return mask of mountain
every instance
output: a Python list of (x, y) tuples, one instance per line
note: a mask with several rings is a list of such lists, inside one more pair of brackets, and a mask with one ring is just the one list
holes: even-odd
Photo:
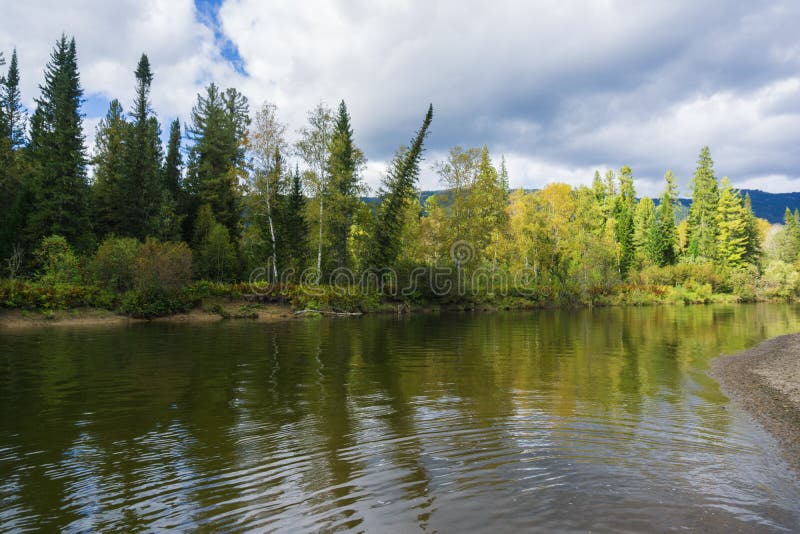
[[(751, 189), (740, 189), (742, 195), (750, 194), (754, 214), (758, 217), (765, 219), (771, 223), (782, 223), (787, 206), (792, 211), (800, 208), (800, 192), (784, 193), (772, 193)], [(422, 206), (430, 196), (441, 195), (445, 198), (444, 204), (448, 204), (450, 199), (450, 192), (446, 190), (429, 190), (420, 192), (420, 199)], [(679, 221), (686, 217), (688, 213), (688, 208), (691, 204), (691, 199), (681, 197), (680, 202), (685, 209), (679, 210), (676, 216)], [(370, 205), (376, 205), (380, 202), (378, 197), (364, 197), (363, 200)], [(659, 199), (655, 197), (654, 202), (658, 204)]]

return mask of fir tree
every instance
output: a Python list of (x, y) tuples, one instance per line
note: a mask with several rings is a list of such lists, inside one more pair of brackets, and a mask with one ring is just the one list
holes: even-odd
[(402, 231), (403, 215), (408, 202), (417, 201), (414, 194), (423, 150), (423, 144), (428, 132), (433, 116), (433, 108), (430, 104), (428, 110), (421, 126), (407, 150), (402, 150), (395, 156), (385, 180), (381, 203), (378, 214), (378, 220), (375, 230), (372, 265), (382, 267), (387, 267), (395, 263), (402, 245), (399, 241)]
[(91, 228), (88, 213), (88, 186), (85, 166), (86, 160), (80, 108), (83, 92), (80, 85), (75, 40), (62, 35), (52, 53), (44, 74), (44, 85), (40, 86), (42, 96), (36, 100), (37, 107), (31, 119), (31, 137), (28, 149), (32, 166), (31, 188), (33, 205), (28, 221), (27, 233), (30, 239), (37, 242), (44, 236), (59, 234), (79, 248), (88, 248), (92, 242)]
[(693, 258), (711, 261), (716, 257), (715, 247), (716, 248), (718, 228), (717, 219), (717, 207), (719, 200), (719, 193), (717, 179), (714, 173), (713, 162), (708, 147), (703, 147), (697, 163), (697, 168), (693, 178), (693, 193), (692, 202), (689, 212), (688, 226), (689, 236), (688, 254)]

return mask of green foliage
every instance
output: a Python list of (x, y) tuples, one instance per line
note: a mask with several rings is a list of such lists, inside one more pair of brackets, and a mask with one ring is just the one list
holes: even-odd
[(25, 113), (22, 107), (19, 86), (20, 82), (16, 50), (12, 54), (8, 71), (5, 77), (0, 76), (0, 197), (2, 205), (0, 212), (0, 259), (10, 258), (24, 243), (21, 235), (25, 227), (28, 197), (27, 186), (25, 182), (26, 170), (25, 160), (22, 148), (25, 142)]
[(762, 279), (764, 287), (765, 296), (770, 298), (787, 299), (800, 293), (800, 274), (796, 268), (790, 264), (779, 260), (773, 260), (766, 263)]
[(250, 122), (247, 99), (235, 89), (228, 89), (223, 92), (213, 83), (206, 88), (205, 95), (198, 95), (198, 101), (192, 111), (192, 124), (188, 131), (188, 137), (194, 143), (190, 151), (187, 173), (187, 182), (190, 201), (190, 215), (184, 236), (189, 237), (193, 234), (194, 219), (199, 207), (206, 204), (210, 206), (215, 219), (224, 225), (232, 239), (238, 239), (241, 231), (241, 216), (242, 194), (240, 183), (245, 173), (245, 149), (247, 142), (247, 129)]
[(32, 309), (45, 310), (57, 310), (90, 307), (106, 309), (113, 309), (115, 302), (115, 297), (113, 293), (98, 287), (67, 283), (49, 283), (18, 280), (0, 280), (0, 308)]
[(43, 239), (39, 247), (34, 254), (39, 269), (37, 277), (42, 283), (51, 285), (60, 284), (79, 284), (81, 279), (80, 263), (72, 248), (63, 236), (53, 235)]
[(669, 169), (665, 175), (666, 187), (661, 197), (657, 212), (657, 221), (649, 238), (650, 251), (655, 264), (662, 266), (674, 264), (676, 260), (677, 244), (677, 231), (675, 223), (675, 204), (678, 199), (678, 195), (674, 175)]
[(136, 82), (133, 112), (124, 151), (122, 180), (120, 185), (121, 195), (124, 200), (118, 207), (122, 227), (118, 233), (143, 239), (147, 236), (160, 235), (162, 207), (165, 197), (165, 189), (162, 177), (162, 150), (160, 140), (160, 126), (150, 107), (149, 96), (153, 77), (147, 56), (143, 54), (140, 59), (135, 72)]
[(306, 199), (303, 195), (301, 177), (297, 167), (291, 178), (291, 186), (286, 203), (282, 225), (284, 229), (287, 258), (286, 264), (288, 268), (293, 268), (299, 273), (305, 267), (308, 257), (309, 233), (309, 227), (306, 217)]
[(748, 244), (748, 214), (744, 207), (740, 193), (732, 188), (726, 176), (722, 182), (722, 190), (720, 194), (717, 210), (717, 216), (716, 220), (718, 229), (716, 248), (717, 259), (720, 265), (734, 269), (742, 267), (747, 260)]
[(417, 202), (414, 194), (419, 172), (419, 167), (422, 156), (423, 144), (428, 132), (433, 116), (433, 109), (430, 105), (419, 131), (412, 140), (409, 149), (399, 151), (392, 163), (389, 172), (384, 181), (384, 187), (381, 197), (381, 204), (377, 216), (378, 220), (375, 229), (373, 256), (370, 263), (380, 266), (393, 265), (399, 255), (402, 245), (400, 240), (405, 220), (403, 215), (409, 202)]
[(354, 212), (359, 201), (359, 195), (363, 188), (360, 182), (359, 171), (365, 162), (364, 156), (354, 143), (349, 113), (343, 100), (341, 101), (338, 110), (330, 142), (329, 154), (326, 166), (326, 172), (329, 178), (326, 200), (328, 207), (328, 222), (337, 268), (346, 268), (348, 264), (348, 256), (347, 243)]
[(89, 219), (88, 186), (85, 167), (86, 161), (80, 108), (83, 92), (79, 80), (75, 40), (62, 35), (51, 55), (44, 74), (44, 83), (41, 87), (41, 97), (36, 100), (36, 109), (31, 120), (31, 139), (27, 149), (31, 164), (31, 192), (35, 208), (28, 214), (27, 231), (30, 240), (37, 241), (45, 236), (55, 234), (64, 236), (68, 242), (82, 249), (88, 248), (93, 238)]
[(232, 278), (236, 273), (237, 256), (226, 227), (217, 222), (209, 205), (204, 205), (199, 209), (195, 227), (194, 245), (196, 253), (194, 265), (194, 271), (201, 277), (216, 280), (224, 280)]
[(713, 260), (716, 256), (716, 250), (718, 229), (717, 209), (719, 201), (719, 193), (717, 179), (714, 173), (713, 162), (708, 147), (703, 147), (700, 154), (692, 183), (693, 189), (692, 204), (689, 211), (688, 228), (689, 236), (688, 251), (689, 257)]
[(111, 290), (121, 292), (133, 289), (136, 276), (136, 263), (141, 251), (141, 244), (136, 238), (119, 238), (112, 236), (105, 239), (98, 249), (91, 263), (92, 272), (98, 283)]
[(620, 187), (619, 194), (616, 198), (614, 213), (616, 224), (616, 237), (620, 247), (619, 269), (623, 279), (633, 266), (635, 259), (634, 226), (635, 193), (632, 172), (628, 166), (621, 168), (619, 177)]
[(95, 154), (91, 162), (95, 165), (95, 172), (93, 188), (93, 205), (95, 228), (100, 236), (116, 233), (123, 233), (127, 231), (123, 209), (129, 198), (123, 187), (125, 179), (125, 152), (130, 126), (124, 116), (123, 108), (119, 101), (115, 99), (110, 102), (108, 112), (98, 125), (95, 140)]
[(135, 269), (133, 278), (134, 288), (139, 291), (171, 291), (180, 289), (190, 282), (192, 273), (192, 253), (189, 247), (183, 242), (161, 242), (153, 238), (149, 238), (141, 245), (134, 265)]

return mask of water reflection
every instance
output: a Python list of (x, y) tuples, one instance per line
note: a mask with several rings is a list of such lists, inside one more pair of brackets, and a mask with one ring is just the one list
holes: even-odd
[(3, 529), (125, 530), (173, 528), (242, 529), (490, 530), (500, 525), (530, 529), (642, 529), (711, 526), (715, 529), (798, 526), (800, 490), (766, 436), (728, 402), (705, 372), (712, 356), (746, 348), (765, 338), (800, 329), (800, 308), (786, 305), (750, 305), (574, 310), (466, 315), (422, 315), (403, 318), (369, 317), (351, 320), (301, 320), (270, 324), (140, 325), (126, 328), (58, 329), (0, 333), (0, 519)]

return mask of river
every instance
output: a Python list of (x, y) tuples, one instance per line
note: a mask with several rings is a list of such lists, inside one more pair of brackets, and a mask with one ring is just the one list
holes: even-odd
[(234, 321), (200, 325), (164, 324), (0, 330), (0, 530), (129, 531), (163, 529), (316, 531), (320, 530), (385, 531), (644, 531), (682, 529), (782, 531), (800, 529), (800, 484), (781, 458), (775, 442), (725, 397), (706, 372), (713, 357), (747, 348), (769, 337), (800, 330), (800, 306), (760, 304), (429, 314), (332, 319), (315, 318), (264, 323)]

